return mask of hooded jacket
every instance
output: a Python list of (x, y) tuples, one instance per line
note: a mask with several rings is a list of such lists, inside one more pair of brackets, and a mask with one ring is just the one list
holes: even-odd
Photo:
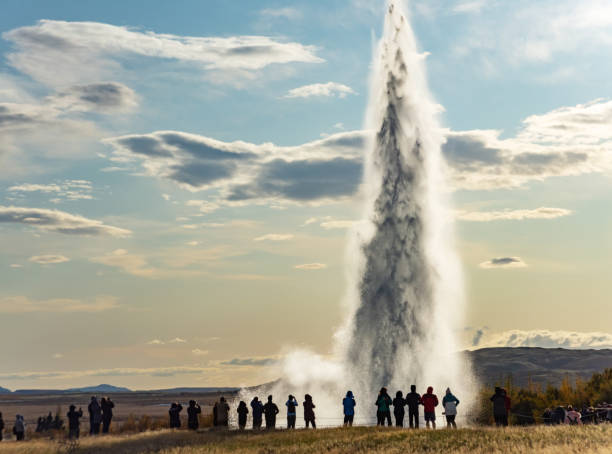
[(390, 411), (390, 405), (392, 404), (392, 400), (388, 394), (381, 394), (377, 399), (375, 403), (375, 404), (378, 408), (378, 412), (384, 413)]
[(457, 414), (456, 406), (461, 402), (451, 393), (450, 389), (447, 389), (446, 394), (442, 402), (445, 412), (447, 416), (453, 416)]
[(349, 416), (354, 415), (354, 409), (356, 405), (356, 402), (351, 391), (349, 391), (346, 396), (343, 400), (343, 405), (344, 415), (345, 415)]
[(258, 400), (256, 401), (253, 399), (250, 404), (252, 409), (253, 415), (253, 419), (257, 421), (257, 420), (261, 420), (263, 412), (264, 412), (264, 407), (262, 402)]
[(507, 415), (506, 401), (506, 397), (502, 392), (501, 388), (496, 388), (495, 393), (490, 399), (493, 403), (493, 410), (494, 416), (501, 417)]
[(433, 387), (428, 387), (426, 394), (422, 396), (421, 401), (424, 406), (424, 411), (430, 413), (435, 412), (435, 408), (439, 403), (437, 396), (433, 392)]

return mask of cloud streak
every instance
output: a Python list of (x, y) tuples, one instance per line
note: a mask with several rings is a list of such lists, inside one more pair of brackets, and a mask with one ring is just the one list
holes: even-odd
[(13, 313), (11, 314), (24, 313), (55, 312), (60, 313), (79, 313), (86, 312), (95, 313), (115, 309), (119, 307), (118, 301), (115, 297), (105, 296), (101, 296), (91, 301), (85, 301), (77, 299), (64, 298), (60, 298), (41, 300), (34, 300), (24, 296), (8, 297), (0, 298), (0, 313)]
[(290, 90), (285, 96), (285, 98), (299, 98), (322, 97), (336, 97), (343, 98), (350, 94), (356, 94), (352, 88), (346, 85), (334, 82), (328, 82), (326, 83), (319, 83), (302, 86)]
[(31, 262), (37, 263), (43, 265), (63, 263), (70, 261), (69, 258), (62, 255), (41, 255), (37, 256), (33, 256), (28, 259)]
[(531, 347), (554, 348), (581, 349), (608, 349), (612, 348), (612, 333), (596, 332), (554, 331), (550, 330), (511, 330), (499, 333), (492, 333), (484, 338), (481, 336), (474, 340), (473, 346), (478, 348), (499, 347)]
[(457, 213), (457, 219), (464, 221), (477, 222), (488, 222), (504, 220), (554, 219), (571, 215), (572, 211), (567, 209), (557, 208), (540, 207), (540, 208), (530, 210), (528, 209), (515, 210), (468, 212), (462, 211)]
[(519, 257), (499, 257), (497, 258), (493, 258), (487, 261), (483, 262), (479, 264), (480, 267), (486, 269), (507, 269), (524, 268), (528, 265)]
[(305, 264), (295, 265), (294, 268), (300, 270), (305, 270), (310, 271), (315, 270), (319, 270), (327, 268), (327, 265), (322, 263), (307, 263), (309, 264)]

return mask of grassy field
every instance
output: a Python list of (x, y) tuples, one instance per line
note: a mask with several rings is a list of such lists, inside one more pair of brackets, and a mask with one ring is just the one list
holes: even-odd
[(392, 428), (381, 429), (365, 427), (311, 430), (279, 431), (268, 433), (203, 431), (198, 433), (164, 431), (100, 438), (84, 437), (78, 444), (70, 445), (60, 441), (46, 440), (31, 441), (23, 443), (7, 442), (0, 443), (0, 453), (30, 454), (75, 453), (141, 454), (150, 453), (179, 454), (212, 453), (255, 453), (260, 454), (293, 453), (314, 453), (325, 452), (330, 454), (363, 452), (382, 453), (417, 453), (430, 452), (484, 454), (489, 453), (540, 453), (577, 452), (584, 453), (612, 453), (612, 425), (575, 427), (569, 426), (496, 429), (490, 428), (426, 431), (397, 430)]

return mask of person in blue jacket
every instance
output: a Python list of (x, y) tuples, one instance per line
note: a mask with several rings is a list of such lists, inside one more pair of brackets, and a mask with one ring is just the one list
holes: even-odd
[(348, 391), (345, 398), (343, 400), (344, 422), (344, 426), (352, 426), (354, 418), (354, 409), (356, 405), (356, 402), (353, 395), (352, 391)]
[(296, 410), (298, 403), (296, 399), (293, 395), (289, 395), (286, 403), (287, 409), (287, 429), (295, 429), (296, 419)]

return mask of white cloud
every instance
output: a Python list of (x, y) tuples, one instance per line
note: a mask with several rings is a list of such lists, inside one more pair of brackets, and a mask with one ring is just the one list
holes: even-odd
[(295, 265), (294, 267), (295, 269), (304, 270), (309, 270), (307, 271), (314, 270), (319, 270), (327, 268), (327, 265), (322, 263), (307, 263), (309, 264), (305, 264)]
[(115, 237), (126, 237), (130, 235), (131, 231), (121, 228), (107, 225), (98, 220), (94, 220), (62, 211), (38, 208), (30, 208), (10, 206), (0, 206), (0, 223), (19, 223), (38, 228), (45, 231), (66, 234), (97, 236), (103, 235), (107, 235)]
[(70, 261), (69, 258), (62, 255), (42, 255), (38, 256), (29, 257), (29, 261), (32, 262), (44, 265), (62, 263)]
[(16, 269), (21, 268), (24, 266), (20, 264), (11, 264), (10, 267)]
[(328, 82), (326, 83), (319, 83), (302, 86), (290, 90), (285, 96), (285, 98), (298, 98), (321, 97), (329, 97), (338, 96), (339, 98), (343, 98), (350, 94), (356, 94), (352, 88), (346, 85), (334, 82)]
[(11, 42), (16, 50), (6, 57), (10, 65), (37, 80), (50, 85), (64, 86), (68, 84), (96, 81), (107, 79), (121, 69), (121, 61), (133, 56), (142, 56), (190, 63), (209, 71), (223, 71), (244, 72), (248, 74), (272, 64), (284, 64), (297, 62), (318, 63), (324, 61), (315, 54), (316, 48), (294, 42), (283, 42), (264, 36), (198, 37), (163, 34), (97, 22), (76, 22), (41, 20), (36, 25), (20, 27), (4, 33), (3, 38)]
[(456, 13), (477, 13), (487, 6), (487, 3), (491, 3), (491, 0), (465, 0), (459, 2), (453, 6), (452, 11)]
[(281, 241), (285, 241), (290, 240), (294, 238), (294, 235), (290, 234), (266, 234), (261, 236), (254, 238), (254, 241), (276, 241), (274, 242)]
[(503, 220), (549, 219), (553, 219), (571, 215), (573, 211), (565, 209), (559, 208), (540, 207), (536, 209), (507, 210), (499, 211), (487, 211), (471, 212), (461, 211), (457, 212), (457, 218), (462, 221), (481, 222), (487, 222)]
[(159, 339), (154, 339), (152, 340), (147, 342), (147, 345), (163, 345), (166, 343)]
[(524, 330), (512, 330), (499, 333), (492, 333), (478, 339), (478, 342), (473, 346), (478, 348), (497, 347), (531, 347), (554, 348), (581, 349), (612, 349), (612, 334), (601, 332), (583, 332), (540, 330), (522, 331)]
[(194, 207), (192, 206), (198, 207), (199, 211), (207, 214), (215, 211), (220, 208), (220, 205), (216, 203), (203, 200), (190, 200), (186, 202), (186, 206)]
[(14, 185), (8, 188), (8, 191), (15, 193), (26, 193), (38, 192), (48, 194), (52, 194), (57, 197), (50, 199), (51, 202), (58, 203), (64, 200), (89, 200), (93, 199), (92, 192), (93, 188), (91, 182), (84, 180), (66, 180), (62, 182), (46, 184), (31, 183)]
[(102, 369), (67, 371), (29, 371), (9, 373), (0, 373), (0, 380), (18, 380), (55, 379), (68, 380), (77, 378), (88, 377), (110, 377), (133, 376), (143, 376), (166, 377), (178, 375), (201, 375), (211, 371), (211, 367), (183, 366), (175, 366), (173, 367), (141, 368), (124, 368)]
[(13, 192), (39, 192), (48, 193), (55, 192), (59, 192), (63, 189), (59, 185), (55, 184), (22, 184), (18, 185), (15, 185), (8, 188), (7, 190)]
[(209, 353), (208, 350), (202, 350), (198, 348), (192, 350), (192, 354), (193, 354), (197, 356), (203, 356), (208, 354)]
[(161, 194), (162, 198), (167, 201), (169, 201), (171, 198), (171, 196), (167, 194)]
[(64, 357), (64, 355), (60, 353), (56, 353), (52, 355), (52, 358), (55, 359), (60, 359)]
[(335, 229), (347, 229), (352, 227), (357, 221), (345, 220), (328, 220), (323, 222), (319, 225), (326, 230)]
[(276, 18), (289, 19), (293, 20), (294, 19), (298, 19), (302, 17), (301, 11), (295, 8), (289, 7), (284, 7), (280, 8), (267, 8), (260, 11), (260, 14), (265, 17)]
[(182, 338), (176, 337), (174, 338), (169, 340), (168, 343), (173, 344), (181, 343), (185, 343), (188, 341)]
[(142, 277), (152, 277), (159, 271), (150, 265), (145, 257), (137, 254), (131, 254), (127, 251), (123, 249), (118, 249), (104, 256), (94, 257), (89, 260), (95, 263), (99, 263), (107, 266), (119, 268), (129, 274)]
[(63, 298), (59, 298), (43, 300), (34, 300), (24, 296), (15, 296), (13, 297), (6, 297), (0, 298), (0, 313), (22, 313), (45, 312), (57, 312), (61, 313), (82, 312), (100, 312), (117, 308), (119, 306), (116, 298), (108, 296), (97, 297), (92, 301), (86, 301), (75, 299)]
[(497, 258), (493, 258), (485, 262), (480, 263), (479, 267), (486, 269), (502, 269), (515, 268), (523, 268), (528, 266), (520, 257), (499, 257)]
[(190, 246), (196, 246), (200, 243), (197, 241), (192, 241), (185, 243)]

